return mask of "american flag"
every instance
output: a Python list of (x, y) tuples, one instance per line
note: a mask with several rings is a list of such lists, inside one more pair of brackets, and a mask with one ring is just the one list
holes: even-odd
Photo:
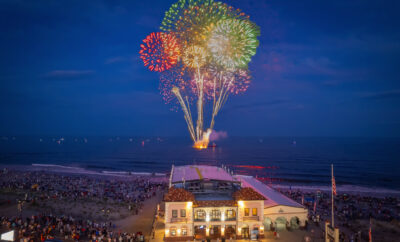
[(335, 195), (337, 195), (336, 189), (336, 185), (334, 176), (332, 176), (332, 191), (333, 195), (337, 196)]

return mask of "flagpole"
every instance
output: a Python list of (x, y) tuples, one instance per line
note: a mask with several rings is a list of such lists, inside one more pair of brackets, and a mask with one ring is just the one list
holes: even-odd
[(332, 187), (331, 191), (332, 193), (331, 195), (332, 199), (332, 226), (334, 229), (334, 198), (333, 194), (334, 196), (333, 191), (333, 164), (331, 164), (331, 181), (332, 185), (331, 183)]

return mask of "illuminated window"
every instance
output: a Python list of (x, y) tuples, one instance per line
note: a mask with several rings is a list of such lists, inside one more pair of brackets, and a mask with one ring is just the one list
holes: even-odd
[(181, 209), (180, 212), (180, 216), (182, 217), (186, 217), (186, 210), (185, 209)]
[(214, 220), (220, 220), (221, 218), (221, 213), (220, 211), (215, 209), (216, 210), (212, 210), (211, 213), (211, 219)]
[(187, 228), (186, 227), (182, 227), (182, 235), (185, 236), (187, 235)]
[(176, 227), (171, 227), (170, 230), (170, 235), (172, 236), (176, 236)]
[(196, 221), (197, 220), (205, 220), (206, 216), (206, 214), (204, 210), (200, 209), (196, 211), (194, 215)]
[(252, 211), (252, 216), (257, 216), (257, 208), (253, 208)]
[(249, 208), (245, 208), (244, 211), (245, 215), (244, 213), (244, 216), (249, 216)]
[(172, 210), (172, 216), (173, 218), (177, 218), (178, 214), (178, 211), (176, 210)]
[(226, 210), (226, 219), (234, 219), (236, 218), (236, 214), (235, 210), (231, 209), (227, 209), (229, 210)]

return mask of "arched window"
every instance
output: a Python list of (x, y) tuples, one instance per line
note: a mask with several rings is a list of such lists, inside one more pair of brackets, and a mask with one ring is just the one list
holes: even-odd
[(181, 228), (183, 229), (181, 230), (182, 232), (182, 236), (187, 236), (187, 227), (185, 226)]
[(176, 236), (177, 231), (176, 228), (177, 227), (171, 227), (170, 230), (170, 235), (172, 236)]
[(236, 218), (236, 211), (233, 209), (230, 209), (226, 210), (225, 216), (225, 220), (235, 220)]
[(211, 211), (211, 220), (220, 220), (221, 218), (221, 214), (220, 210), (215, 209)]
[(194, 219), (200, 221), (205, 220), (206, 216), (206, 212), (204, 210), (200, 209), (198, 210), (196, 210), (194, 215)]

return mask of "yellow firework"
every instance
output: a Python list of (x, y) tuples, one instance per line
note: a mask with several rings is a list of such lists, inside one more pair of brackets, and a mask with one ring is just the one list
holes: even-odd
[(185, 51), (183, 57), (183, 61), (186, 66), (190, 68), (199, 68), (205, 64), (206, 60), (206, 52), (204, 48), (199, 46), (189, 46)]

